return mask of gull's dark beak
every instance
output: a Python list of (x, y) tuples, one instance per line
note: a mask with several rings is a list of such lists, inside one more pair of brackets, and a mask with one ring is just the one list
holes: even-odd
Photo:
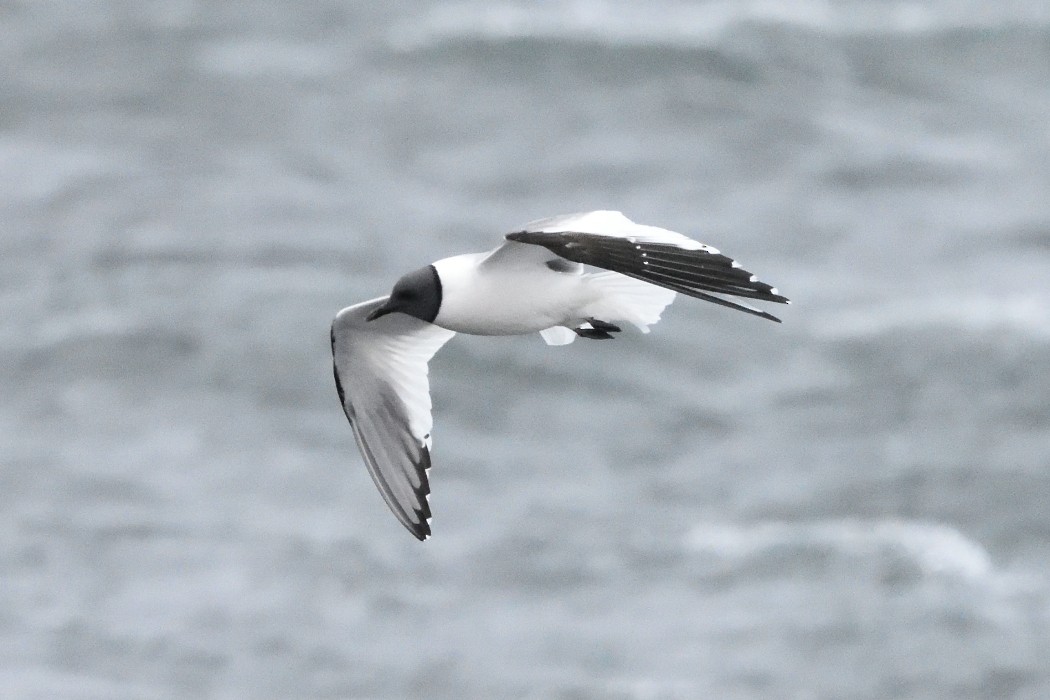
[(389, 308), (386, 304), (377, 308), (368, 315), (365, 320), (368, 322), (374, 321), (374, 320), (390, 313), (394, 310)]

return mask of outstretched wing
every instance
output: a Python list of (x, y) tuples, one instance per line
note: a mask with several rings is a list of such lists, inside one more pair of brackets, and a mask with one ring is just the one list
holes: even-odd
[(428, 361), (455, 333), (401, 313), (388, 314), (370, 322), (365, 321), (367, 315), (387, 300), (386, 296), (342, 309), (333, 320), (331, 335), (335, 380), (340, 399), (369, 472), (387, 504), (401, 523), (421, 541), (430, 535), (429, 519), (431, 515), (427, 497), (430, 492), (427, 470), (431, 465), (429, 452), (432, 423), (428, 376)]
[(757, 277), (714, 248), (669, 230), (635, 223), (618, 211), (595, 211), (540, 220), (526, 224), (523, 230), (505, 235), (509, 241), (541, 246), (566, 259), (616, 272), (678, 292), (778, 322), (775, 316), (745, 304), (714, 296), (720, 294), (780, 303), (790, 303), (774, 287), (759, 281)]

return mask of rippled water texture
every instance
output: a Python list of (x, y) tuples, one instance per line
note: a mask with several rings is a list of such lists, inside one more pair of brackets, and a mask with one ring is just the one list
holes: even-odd
[[(0, 696), (19, 699), (122, 700), (182, 698), (1006, 699), (1050, 698), (1050, 14), (1044, 1), (913, 0), (673, 1), (245, 2), (0, 1)], [(539, 338), (455, 338), (431, 364), (434, 400), (433, 539), (420, 545), (389, 514), (359, 458), (332, 385), (327, 326), (338, 308), (386, 292), (399, 274), (443, 256), (494, 247), (503, 233), (532, 218), (609, 207), (715, 244), (794, 298), (781, 326), (681, 297), (651, 334), (549, 349)]]

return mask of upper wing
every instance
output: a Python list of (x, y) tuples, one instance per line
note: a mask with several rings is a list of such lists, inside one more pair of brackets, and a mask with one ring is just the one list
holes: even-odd
[(790, 303), (774, 287), (759, 281), (757, 277), (714, 248), (672, 231), (652, 226), (636, 224), (619, 212), (595, 211), (540, 220), (526, 224), (523, 230), (506, 235), (507, 240), (541, 246), (568, 260), (610, 270), (688, 295), (779, 322), (775, 316), (745, 304), (724, 299), (710, 293), (731, 295), (781, 303)]
[(388, 314), (370, 322), (365, 321), (366, 316), (387, 300), (383, 297), (342, 309), (333, 320), (331, 335), (335, 381), (341, 402), (369, 471), (384, 499), (400, 522), (418, 539), (423, 540), (430, 534), (429, 519), (431, 515), (427, 499), (430, 490), (426, 471), (430, 466), (429, 446), (432, 421), (428, 377), (428, 361), (455, 333), (401, 313)]
[(492, 268), (497, 267), (503, 270), (518, 268), (528, 268), (545, 265), (555, 271), (565, 273), (582, 274), (584, 268), (582, 264), (570, 260), (538, 245), (530, 245), (512, 240), (505, 240), (503, 244), (486, 254), (478, 266), (484, 268)]

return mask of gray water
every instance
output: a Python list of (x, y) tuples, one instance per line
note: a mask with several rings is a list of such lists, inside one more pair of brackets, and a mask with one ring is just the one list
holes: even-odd
[[(652, 1), (256, 2), (5, 0), (0, 8), (0, 697), (45, 700), (201, 698), (1027, 699), (1050, 698), (1050, 13), (1044, 0), (934, 0)], [(524, 220), (593, 208), (614, 208), (718, 246), (794, 299), (781, 326), (681, 297), (650, 334), (548, 349), (539, 338), (455, 338), (431, 363), (435, 426), (432, 540), (419, 544), (389, 514), (360, 460), (332, 385), (327, 324), (339, 308), (386, 292), (400, 273), (446, 255), (487, 249)]]

